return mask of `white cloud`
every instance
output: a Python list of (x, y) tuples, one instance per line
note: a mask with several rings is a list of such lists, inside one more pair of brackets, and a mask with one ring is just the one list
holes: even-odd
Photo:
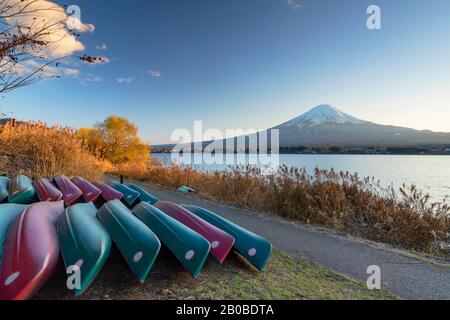
[(130, 76), (131, 77), (121, 77), (117, 79), (117, 83), (118, 82), (122, 84), (129, 84), (133, 82), (134, 82), (135, 78)]
[(290, 7), (294, 9), (294, 10), (297, 9), (301, 8), (303, 6), (297, 1), (299, 0), (288, 0), (287, 3)]
[(105, 80), (101, 77), (96, 75), (90, 74), (88, 74), (86, 79), (85, 80), (85, 81), (90, 82), (101, 82)]
[[(74, 17), (73, 15), (69, 17), (64, 8), (52, 1), (46, 0), (3, 0), (2, 8), (7, 8), (3, 15), (13, 15), (13, 17), (5, 19), (8, 24), (13, 25), (19, 25), (31, 28), (32, 31), (36, 31), (46, 27), (51, 29), (43, 35), (40, 40), (49, 42), (44, 53), (39, 54), (44, 55), (49, 58), (59, 58), (71, 55), (77, 52), (84, 51), (85, 47), (69, 29), (73, 29), (79, 32), (93, 32), (95, 29), (95, 25), (82, 23), (79, 18)], [(18, 15), (13, 14), (18, 12), (23, 12)]]
[(69, 68), (62, 68), (58, 65), (46, 65), (37, 61), (32, 60), (28, 60), (14, 66), (5, 70), (0, 70), (0, 72), (4, 72), (6, 75), (15, 76), (26, 76), (35, 71), (37, 71), (36, 75), (42, 79), (46, 80), (50, 79), (59, 78), (63, 75), (70, 76), (77, 76), (80, 74), (80, 70)]
[(96, 46), (96, 49), (99, 50), (107, 50), (108, 48), (108, 47), (105, 43), (101, 43), (103, 44)]
[(148, 72), (149, 75), (156, 78), (161, 77), (161, 72), (158, 70), (152, 70)]
[(76, 76), (80, 74), (80, 71), (78, 69), (74, 69), (68, 68), (67, 69), (63, 69), (64, 74), (70, 76)]

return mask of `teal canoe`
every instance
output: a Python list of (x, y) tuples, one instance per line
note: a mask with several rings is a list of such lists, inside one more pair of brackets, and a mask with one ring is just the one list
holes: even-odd
[(9, 182), (9, 191), (8, 202), (16, 204), (31, 204), (35, 199), (36, 195), (36, 191), (31, 180), (27, 177), (23, 175), (18, 175), (18, 176), (11, 178)]
[(9, 178), (4, 176), (0, 176), (0, 203), (6, 200), (7, 200), (9, 193)]
[(117, 182), (111, 182), (110, 185), (116, 190), (122, 193), (123, 195), (122, 201), (130, 207), (132, 207), (139, 201), (140, 193), (132, 189), (125, 185), (121, 184)]
[(10, 226), (14, 219), (16, 219), (23, 211), (26, 207), (25, 205), (7, 204), (2, 204), (0, 207), (0, 266), (4, 247), (4, 244), (9, 226)]
[[(60, 245), (66, 270), (78, 267), (81, 272), (80, 277), (80, 287), (73, 289), (74, 295), (81, 296), (95, 279), (105, 264), (110, 254), (111, 246), (111, 240), (108, 234), (96, 216), (97, 210), (93, 203), (86, 203), (84, 204), (77, 204), (71, 207), (67, 208), (64, 214), (60, 216), (57, 222), (57, 228)], [(75, 270), (70, 270), (71, 274)]]
[(140, 194), (139, 199), (141, 201), (151, 203), (149, 204), (153, 205), (160, 200), (159, 199), (155, 197), (140, 187), (134, 184), (128, 184), (127, 186), (131, 189), (139, 193)]
[(199, 234), (163, 212), (162, 211), (146, 202), (142, 202), (133, 209), (133, 213), (150, 228), (153, 230), (162, 242), (176, 257), (190, 274), (197, 279), (209, 254), (210, 248), (210, 243), (203, 237)]
[(112, 239), (141, 283), (145, 281), (156, 259), (161, 247), (161, 243), (155, 234), (143, 223), (137, 218), (133, 214), (120, 200), (113, 200), (105, 204), (98, 210), (97, 215), (103, 225), (110, 235)]
[(272, 247), (271, 243), (265, 239), (239, 226), (208, 210), (196, 206), (186, 205), (182, 206), (202, 219), (231, 235), (235, 238), (235, 249), (253, 265), (261, 271), (265, 268), (271, 255)]

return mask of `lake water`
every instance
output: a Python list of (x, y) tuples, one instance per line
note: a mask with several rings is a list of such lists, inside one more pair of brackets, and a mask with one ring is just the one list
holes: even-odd
[[(450, 156), (418, 156), (374, 155), (279, 155), (280, 163), (292, 167), (305, 168), (312, 173), (315, 168), (326, 169), (334, 169), (337, 171), (348, 171), (353, 173), (357, 173), (361, 177), (374, 177), (382, 182), (382, 185), (388, 185), (392, 183), (397, 187), (401, 186), (403, 183), (410, 184), (416, 184), (420, 190), (430, 193), (434, 200), (441, 200), (446, 197), (450, 197)], [(230, 166), (221, 164), (207, 165), (193, 165), (200, 170), (227, 170)], [(154, 154), (152, 155), (164, 161), (171, 161), (170, 154)]]

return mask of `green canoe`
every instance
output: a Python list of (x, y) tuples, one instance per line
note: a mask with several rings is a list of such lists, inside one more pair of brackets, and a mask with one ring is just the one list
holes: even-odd
[(9, 178), (4, 176), (0, 176), (0, 203), (4, 201), (8, 198), (9, 192)]
[(111, 240), (106, 230), (105, 230), (96, 216), (97, 209), (91, 202), (84, 204), (78, 204), (66, 209), (65, 213), (59, 217), (57, 224), (57, 230), (64, 262), (67, 270), (72, 267), (78, 267), (81, 271), (80, 278), (80, 287), (73, 290), (75, 295), (80, 297), (95, 279), (108, 259), (111, 248)]
[(140, 201), (147, 202), (153, 205), (157, 202), (158, 202), (159, 199), (150, 194), (146, 191), (137, 185), (131, 184), (126, 185), (131, 189), (139, 193), (140, 195), (139, 197)]
[(140, 195), (140, 193), (132, 189), (125, 185), (121, 184), (117, 182), (111, 182), (110, 185), (116, 190), (122, 193), (123, 195), (122, 201), (123, 201), (130, 207), (131, 207), (138, 202)]
[(106, 229), (140, 282), (145, 281), (158, 255), (161, 245), (160, 241), (152, 231), (148, 227), (132, 214), (132, 213), (120, 200), (113, 200), (103, 205), (97, 213), (98, 218)]
[(9, 195), (8, 200), (10, 203), (21, 204), (30, 204), (35, 200), (36, 192), (32, 182), (29, 178), (23, 175), (19, 175), (10, 179), (9, 186)]
[(16, 218), (21, 214), (26, 207), (25, 205), (7, 204), (2, 204), (0, 207), (0, 266), (4, 247), (4, 244), (9, 226), (13, 221)]
[(133, 209), (133, 213), (150, 228), (154, 231), (159, 238), (171, 251), (182, 264), (195, 278), (198, 277), (210, 251), (210, 243), (200, 235), (155, 207), (145, 202), (142, 202)]
[(210, 211), (199, 207), (187, 205), (182, 206), (187, 209), (202, 219), (233, 236), (235, 239), (235, 249), (253, 265), (261, 271), (266, 267), (272, 250), (272, 246), (270, 242), (263, 238), (229, 221)]

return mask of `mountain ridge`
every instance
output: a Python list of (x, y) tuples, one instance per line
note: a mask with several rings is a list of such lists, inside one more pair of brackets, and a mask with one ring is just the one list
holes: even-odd
[(330, 105), (320, 105), (301, 115), (280, 125), (273, 128), (279, 130), (280, 134), (280, 147), (317, 146), (333, 145), (346, 146), (403, 146), (426, 145), (441, 145), (450, 144), (450, 133), (442, 132), (435, 132), (428, 130), (418, 130), (404, 127), (389, 125), (382, 125), (354, 117)]

